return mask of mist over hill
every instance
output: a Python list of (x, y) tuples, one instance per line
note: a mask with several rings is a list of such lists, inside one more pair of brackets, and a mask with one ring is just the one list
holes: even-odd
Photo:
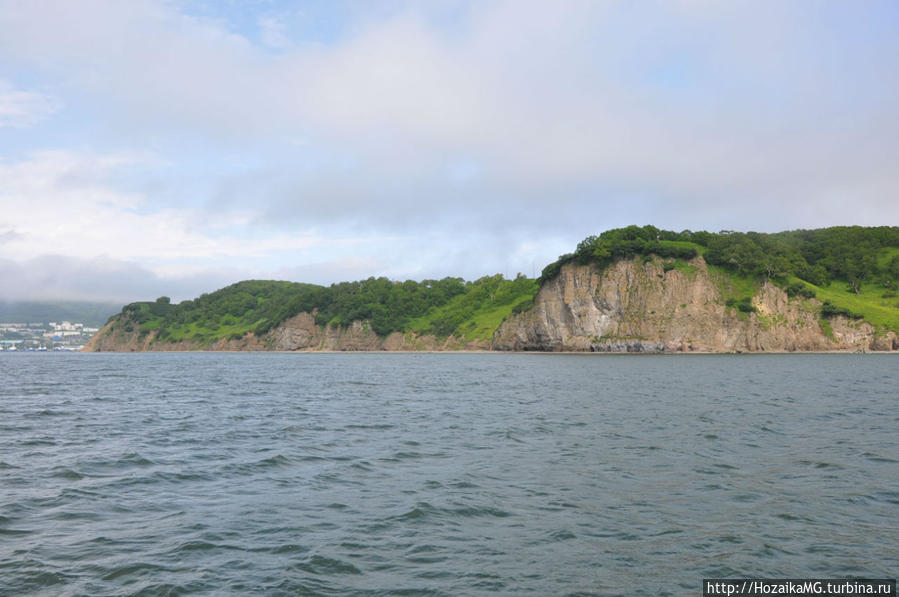
[(0, 323), (25, 322), (45, 323), (66, 321), (82, 323), (90, 327), (101, 327), (113, 315), (121, 310), (122, 304), (109, 302), (55, 301), (1, 301), (0, 306)]

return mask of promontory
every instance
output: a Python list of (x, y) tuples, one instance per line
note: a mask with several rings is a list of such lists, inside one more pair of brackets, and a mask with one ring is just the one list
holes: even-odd
[(838, 227), (770, 233), (667, 231), (651, 226), (628, 226), (586, 238), (571, 252), (545, 267), (540, 278), (489, 276), (471, 282), (456, 278), (416, 281), (393, 281), (382, 277), (323, 286), (290, 282), (249, 280), (174, 305), (167, 297), (128, 304), (93, 337), (85, 351), (267, 350), (284, 351), (474, 350), (680, 353), (684, 352), (899, 351), (899, 227)]

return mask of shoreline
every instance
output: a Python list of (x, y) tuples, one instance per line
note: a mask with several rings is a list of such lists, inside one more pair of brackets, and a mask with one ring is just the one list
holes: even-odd
[(521, 351), (499, 350), (354, 350), (300, 350), (290, 351), (268, 350), (182, 350), (118, 351), (65, 351), (75, 354), (349, 354), (383, 355), (388, 354), (503, 354), (526, 355), (630, 355), (635, 356), (720, 355), (740, 356), (753, 355), (838, 354), (899, 354), (897, 350), (877, 351), (871, 350), (795, 351), (676, 351), (664, 352), (633, 352), (621, 351), (617, 352), (595, 351)]

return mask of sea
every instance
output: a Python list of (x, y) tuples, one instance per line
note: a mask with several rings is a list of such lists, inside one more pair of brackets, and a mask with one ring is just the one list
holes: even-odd
[(256, 353), (108, 354), (0, 353), (0, 595), (310, 595), (345, 596), (592, 595), (702, 595), (702, 578), (897, 578), (899, 565), (899, 357), (887, 354), (673, 355), (506, 354), (292, 354)]

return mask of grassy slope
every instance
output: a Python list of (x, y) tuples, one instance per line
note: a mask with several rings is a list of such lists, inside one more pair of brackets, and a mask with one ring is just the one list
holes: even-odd
[[(791, 275), (787, 283), (801, 282), (814, 291), (817, 299), (821, 301), (828, 301), (837, 307), (846, 309), (861, 316), (877, 328), (892, 330), (899, 333), (899, 297), (883, 297), (890, 292), (878, 284), (863, 284), (859, 294), (852, 292), (846, 282), (837, 280), (825, 287), (816, 286)], [(708, 267), (713, 279), (718, 285), (724, 299), (732, 298), (737, 300), (755, 295), (761, 286), (760, 281), (749, 276), (742, 276), (731, 270), (710, 264)], [(899, 248), (885, 248), (878, 253), (878, 263), (882, 266), (886, 265), (895, 255), (899, 255)]]
[(884, 298), (885, 289), (881, 287), (872, 285), (863, 285), (860, 292), (856, 294), (849, 290), (848, 285), (843, 282), (836, 281), (827, 287), (819, 287), (809, 284), (816, 294), (817, 298), (831, 302), (835, 306), (845, 308), (852, 312), (860, 315), (867, 321), (878, 328), (885, 328), (899, 332), (899, 297)]
[(724, 300), (731, 299), (738, 300), (755, 296), (761, 287), (760, 281), (750, 276), (744, 276), (716, 265), (707, 265), (712, 279), (718, 287)]
[[(889, 296), (899, 294), (895, 291), (890, 291), (878, 284), (868, 283), (862, 285), (859, 293), (852, 292), (847, 283), (837, 279), (827, 286), (817, 286), (795, 277), (791, 276), (787, 283), (801, 282), (814, 291), (817, 299), (821, 301), (828, 301), (836, 307), (846, 309), (853, 313), (860, 315), (863, 319), (881, 330), (891, 330), (899, 333), (899, 296)], [(899, 248), (884, 248), (878, 254), (877, 259), (880, 266), (885, 266), (895, 255), (899, 255)]]
[(434, 333), (439, 336), (446, 335), (450, 327), (454, 327), (452, 333), (459, 339), (466, 342), (474, 340), (489, 340), (505, 318), (512, 314), (514, 310), (529, 307), (538, 289), (536, 281), (532, 279), (504, 280), (498, 281), (494, 278), (471, 288), (468, 292), (454, 297), (446, 304), (431, 310), (424, 315), (410, 321), (409, 329), (420, 334)]
[[(166, 340), (172, 342), (191, 341), (208, 344), (222, 338), (241, 337), (254, 329), (258, 324), (260, 320), (235, 319), (231, 316), (226, 315), (221, 319), (219, 324), (206, 325), (196, 322), (168, 327), (169, 333)], [(159, 327), (157, 323), (154, 327)]]
[(679, 241), (663, 240), (658, 242), (663, 245), (684, 248), (694, 248), (701, 254), (706, 251), (706, 247), (693, 242), (687, 241)]
[[(899, 297), (882, 296), (889, 292), (879, 285), (871, 284), (863, 285), (860, 293), (856, 294), (849, 290), (848, 284), (842, 281), (835, 281), (826, 287), (820, 287), (801, 280), (795, 277), (789, 277), (788, 283), (802, 282), (815, 292), (816, 298), (821, 301), (828, 301), (837, 307), (846, 309), (861, 316), (877, 328), (891, 330), (899, 333)], [(708, 268), (725, 301), (730, 298), (737, 300), (755, 295), (761, 286), (759, 280), (746, 276), (742, 276), (734, 272), (717, 266), (709, 265)], [(880, 257), (886, 261), (890, 260), (893, 254), (899, 253), (899, 249), (890, 249), (886, 258)]]
[[(821, 287), (802, 281), (815, 292), (816, 296), (821, 301), (828, 301), (837, 307), (846, 309), (861, 316), (875, 327), (888, 329), (899, 333), (899, 297), (891, 297), (889, 291), (878, 284), (863, 284), (859, 294), (852, 292), (844, 281), (835, 280), (827, 287)], [(709, 270), (718, 284), (724, 299), (732, 298), (737, 300), (757, 293), (760, 286), (758, 280), (748, 276), (742, 276), (735, 272), (718, 266), (708, 265)], [(885, 268), (895, 256), (899, 255), (899, 247), (882, 248), (877, 255), (877, 263), (880, 268)], [(682, 247), (695, 247), (701, 255), (707, 250), (705, 246), (683, 241), (662, 241), (666, 244)], [(801, 281), (797, 278), (791, 277), (787, 283)], [(679, 260), (674, 263), (678, 269), (683, 269)]]

